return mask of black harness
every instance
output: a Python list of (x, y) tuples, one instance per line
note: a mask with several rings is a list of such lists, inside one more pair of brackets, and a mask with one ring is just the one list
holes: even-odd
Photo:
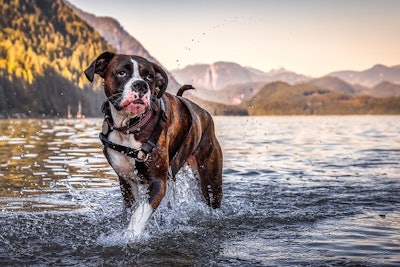
[[(151, 109), (140, 117), (132, 119), (127, 126), (119, 128), (114, 126), (111, 114), (110, 103), (109, 101), (103, 102), (102, 111), (104, 114), (104, 119), (102, 132), (99, 134), (99, 138), (103, 144), (103, 146), (111, 148), (125, 155), (133, 158), (137, 162), (143, 163), (148, 159), (149, 155), (155, 148), (158, 140), (167, 120), (164, 100), (161, 98), (151, 102)], [(151, 119), (158, 114), (158, 121), (152, 134), (148, 140), (144, 143), (140, 149), (135, 149), (114, 143), (109, 140), (108, 137), (111, 132), (115, 130), (129, 134), (136, 133), (145, 127), (151, 120)]]

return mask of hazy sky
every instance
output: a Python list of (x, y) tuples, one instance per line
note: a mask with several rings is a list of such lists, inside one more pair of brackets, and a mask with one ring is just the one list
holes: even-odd
[(69, 0), (73, 4), (87, 12), (103, 16), (112, 16), (155, 57), (168, 69), (182, 68), (189, 64), (202, 63), (212, 63), (216, 61), (230, 61), (268, 71), (273, 68), (283, 68), (312, 76), (321, 76), (332, 71), (348, 69), (357, 70), (364, 70), (378, 63), (390, 66), (400, 64), (400, 1), (396, 0), (330, 0), (311, 0), (307, 1), (295, 0), (278, 0), (274, 1), (264, 0), (156, 0), (143, 1), (131, 0)]

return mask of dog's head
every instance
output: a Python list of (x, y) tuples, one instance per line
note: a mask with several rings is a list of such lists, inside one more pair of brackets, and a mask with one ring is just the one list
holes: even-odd
[(150, 107), (151, 101), (153, 97), (160, 98), (167, 88), (168, 82), (168, 77), (164, 70), (159, 66), (150, 62), (143, 58), (138, 56), (124, 55), (107, 52), (103, 52), (85, 71), (85, 75), (91, 83), (94, 78), (94, 74), (97, 74), (104, 79), (104, 90), (106, 95), (109, 100), (118, 111), (123, 112), (128, 116), (133, 117), (139, 116), (147, 111)]

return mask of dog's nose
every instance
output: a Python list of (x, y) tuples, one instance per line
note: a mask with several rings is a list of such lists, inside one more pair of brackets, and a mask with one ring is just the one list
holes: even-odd
[(146, 93), (148, 89), (147, 85), (145, 81), (138, 80), (138, 81), (133, 82), (131, 87), (133, 91), (137, 92), (138, 93), (142, 96), (142, 95)]

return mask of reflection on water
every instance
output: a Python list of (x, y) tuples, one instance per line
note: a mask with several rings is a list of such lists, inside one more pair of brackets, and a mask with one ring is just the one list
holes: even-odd
[[(98, 138), (99, 127), (101, 120), (95, 119), (89, 120), (1, 120), (0, 125), (0, 197), (21, 197), (39, 194), (71, 191), (81, 187), (90, 188), (109, 186), (115, 184), (114, 175), (101, 152), (101, 147)], [(23, 209), (30, 204), (34, 206), (39, 203), (22, 203), (18, 200), (5, 208), (10, 209)]]
[(124, 236), (129, 212), (124, 210), (116, 176), (102, 155), (98, 134), (101, 124), (101, 119), (69, 120), (0, 120), (0, 266), (51, 265), (127, 266), (391, 266), (400, 266), (400, 116), (373, 116), (311, 117), (216, 117), (217, 134), (224, 151), (224, 196), (221, 209), (213, 213), (202, 201), (193, 175), (187, 168), (178, 174), (176, 183), (169, 183), (167, 195), (150, 220), (142, 240), (132, 240)]

